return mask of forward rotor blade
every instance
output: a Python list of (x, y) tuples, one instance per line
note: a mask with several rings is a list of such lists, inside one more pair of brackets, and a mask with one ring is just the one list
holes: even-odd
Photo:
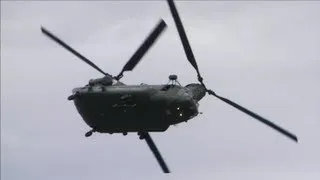
[(145, 139), (150, 149), (153, 153), (162, 169), (164, 173), (170, 173), (170, 172), (167, 166), (160, 153), (148, 132), (143, 134), (144, 135), (144, 139)]
[(230, 105), (234, 107), (252, 117), (258, 120), (268, 126), (272, 128), (286, 136), (292, 140), (293, 140), (296, 142), (298, 142), (297, 136), (293, 134), (277, 125), (270, 121), (249, 110), (228, 99), (223, 97), (219, 96), (212, 91), (210, 90), (208, 90), (209, 94), (214, 96), (225, 102)]
[(69, 46), (64, 42), (47, 30), (43, 27), (41, 27), (41, 29), (42, 33), (43, 33), (47, 36), (53, 40), (57, 43), (59, 44), (72, 53), (85, 62), (89, 65), (97, 70), (106, 76), (111, 76), (100, 69), (100, 68), (88, 59)]
[(178, 32), (186, 54), (188, 60), (191, 64), (196, 70), (199, 77), (201, 77), (200, 74), (195, 58), (189, 42), (186, 34), (182, 23), (177, 10), (173, 1), (174, 0), (167, 0), (170, 10), (176, 25)]
[(117, 77), (120, 78), (122, 77), (124, 71), (131, 71), (139, 62), (146, 53), (154, 43), (166, 27), (166, 23), (161, 19), (157, 25), (152, 31), (133, 55), (125, 65), (122, 70)]

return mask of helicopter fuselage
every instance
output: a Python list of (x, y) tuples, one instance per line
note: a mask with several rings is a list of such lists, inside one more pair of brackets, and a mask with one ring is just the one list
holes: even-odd
[(199, 84), (190, 84), (185, 87), (178, 85), (171, 84), (161, 85), (147, 85), (143, 84), (139, 85), (125, 85), (121, 83), (116, 84), (107, 86), (102, 84), (89, 85), (80, 88), (76, 88), (73, 90), (74, 98), (73, 97), (74, 103), (79, 113), (88, 126), (97, 132), (106, 133), (150, 132), (161, 132), (165, 131), (172, 125), (187, 121), (192, 118), (198, 115), (198, 102), (205, 94), (205, 88)]

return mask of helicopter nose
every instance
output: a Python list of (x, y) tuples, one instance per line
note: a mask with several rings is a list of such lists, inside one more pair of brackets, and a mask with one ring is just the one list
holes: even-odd
[(190, 98), (186, 98), (178, 100), (176, 109), (175, 110), (177, 116), (177, 120), (181, 122), (181, 121), (185, 121), (197, 115), (198, 113), (198, 108), (197, 103), (194, 99)]
[(187, 109), (193, 111), (197, 111), (197, 103), (192, 99), (188, 99), (190, 100), (187, 100), (184, 106), (186, 110)]
[(199, 106), (197, 102), (193, 99), (192, 98), (192, 103), (189, 107), (190, 112), (191, 110), (191, 115), (189, 116), (193, 116), (192, 117), (197, 115), (198, 113), (198, 106)]

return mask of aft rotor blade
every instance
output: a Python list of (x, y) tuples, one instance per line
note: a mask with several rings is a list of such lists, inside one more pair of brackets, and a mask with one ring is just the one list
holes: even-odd
[(43, 27), (41, 27), (41, 29), (42, 33), (43, 33), (50, 38), (65, 48), (72, 53), (85, 62), (89, 65), (97, 70), (106, 76), (111, 76), (100, 69), (100, 68), (88, 59), (69, 46), (64, 42), (47, 30)]
[(196, 70), (199, 77), (201, 77), (200, 74), (195, 58), (189, 42), (186, 34), (182, 23), (175, 5), (173, 1), (174, 0), (167, 0), (170, 10), (176, 25), (178, 32), (186, 54), (188, 60), (191, 64)]
[(296, 142), (298, 142), (298, 138), (292, 133), (284, 129), (270, 121), (251, 111), (245, 108), (230, 100), (226, 98), (219, 96), (212, 91), (210, 90), (208, 90), (209, 94), (214, 96), (225, 102), (230, 105), (234, 107), (252, 117), (258, 120), (268, 126), (272, 128), (286, 136), (292, 140), (293, 140)]
[(125, 65), (120, 73), (117, 77), (120, 78), (122, 77), (124, 71), (130, 71), (134, 69), (134, 68), (139, 62), (146, 53), (154, 43), (166, 27), (166, 23), (161, 19), (157, 25), (152, 31), (133, 55)]
[(152, 139), (150, 135), (148, 134), (150, 133), (144, 133), (143, 135), (150, 149), (153, 153), (161, 167), (164, 173), (170, 173), (170, 172), (167, 166), (160, 153)]

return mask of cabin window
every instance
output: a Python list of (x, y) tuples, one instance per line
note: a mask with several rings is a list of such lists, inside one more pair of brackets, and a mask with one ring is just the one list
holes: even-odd
[(124, 94), (126, 95), (122, 95), (120, 98), (120, 100), (124, 101), (131, 100), (132, 99), (132, 95), (128, 94)]
[(120, 97), (120, 102), (116, 104), (113, 105), (113, 107), (120, 107), (124, 108), (131, 107), (129, 108), (136, 107), (136, 105), (134, 101), (133, 100), (132, 95), (128, 94), (126, 94), (121, 96)]

